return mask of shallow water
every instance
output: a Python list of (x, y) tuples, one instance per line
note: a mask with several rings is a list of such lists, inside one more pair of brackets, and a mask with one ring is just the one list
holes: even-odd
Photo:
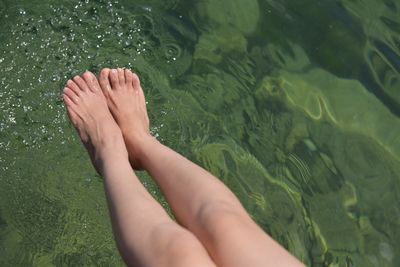
[[(132, 1), (0, 0), (0, 266), (122, 266), (112, 235), (102, 185), (66, 116), (60, 95), (67, 79), (88, 69), (97, 73), (103, 67), (130, 67), (140, 74), (147, 98), (153, 133), (157, 138), (214, 173), (236, 193), (256, 221), (278, 241), (309, 266), (400, 266), (400, 85), (400, 2), (392, 0), (322, 0), (274, 0)], [(140, 173), (142, 180), (152, 193), (165, 205), (159, 191), (146, 174)]]

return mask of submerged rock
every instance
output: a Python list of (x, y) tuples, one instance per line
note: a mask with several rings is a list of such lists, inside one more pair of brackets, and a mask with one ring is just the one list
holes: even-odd
[(198, 12), (200, 19), (208, 22), (208, 24), (218, 27), (224, 27), (229, 26), (237, 29), (241, 32), (245, 34), (250, 34), (256, 29), (257, 25), (260, 15), (260, 9), (257, 0), (207, 0), (205, 1), (200, 1), (197, 5)]
[(341, 79), (321, 69), (314, 69), (304, 73), (293, 73), (282, 71), (281, 76), (284, 80), (283, 89), (286, 93), (289, 100), (292, 104), (300, 108), (311, 118), (315, 120), (327, 120), (343, 130), (348, 131), (355, 132), (372, 138), (398, 159), (400, 159), (400, 119), (395, 116), (372, 94), (363, 87), (360, 82), (353, 80)]

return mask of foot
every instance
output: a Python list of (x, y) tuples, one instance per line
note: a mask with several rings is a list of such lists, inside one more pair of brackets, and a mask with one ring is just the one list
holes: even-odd
[(147, 113), (146, 104), (143, 90), (141, 87), (139, 77), (127, 69), (111, 69), (106, 68), (101, 71), (99, 79), (100, 85), (105, 96), (109, 108), (120, 128), (124, 137), (129, 153), (131, 164), (134, 169), (143, 169), (140, 160), (141, 152), (147, 141), (153, 141), (154, 139), (151, 135), (149, 129), (149, 119)]
[(90, 72), (86, 72), (81, 76), (75, 76), (73, 80), (69, 80), (64, 90), (63, 97), (68, 113), (70, 120), (78, 132), (81, 139), (86, 148), (97, 171), (101, 174), (103, 162), (106, 158), (113, 158), (128, 157), (121, 131), (109, 111), (106, 100), (95, 75)]

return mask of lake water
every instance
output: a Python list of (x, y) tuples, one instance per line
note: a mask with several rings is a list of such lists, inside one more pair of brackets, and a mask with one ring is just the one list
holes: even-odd
[[(160, 0), (79, 1), (75, 0), (0, 0), (0, 266), (123, 266), (113, 239), (101, 179), (93, 169), (83, 147), (69, 122), (60, 96), (66, 80), (87, 70), (97, 73), (103, 67), (128, 67), (140, 74), (147, 99), (152, 133), (161, 141), (212, 172), (233, 190), (256, 221), (279, 242), (309, 266), (381, 266), (400, 266), (400, 2), (396, 0), (207, 0), (198, 1)], [(140, 173), (141, 178), (153, 195), (167, 207), (158, 189), (145, 173)]]

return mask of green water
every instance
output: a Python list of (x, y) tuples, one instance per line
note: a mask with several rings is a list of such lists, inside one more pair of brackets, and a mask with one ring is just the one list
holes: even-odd
[[(88, 69), (97, 73), (103, 67), (130, 67), (140, 74), (147, 98), (152, 131), (158, 139), (206, 168), (219, 177), (235, 192), (256, 221), (279, 242), (309, 266), (400, 266), (400, 40), (400, 2), (396, 0), (209, 0), (196, 1), (162, 0), (76, 1), (0, 0), (0, 266), (122, 266), (112, 235), (101, 179), (95, 172), (66, 115), (60, 96), (67, 79)], [(140, 173), (143, 183), (165, 205), (157, 188), (145, 173)]]

